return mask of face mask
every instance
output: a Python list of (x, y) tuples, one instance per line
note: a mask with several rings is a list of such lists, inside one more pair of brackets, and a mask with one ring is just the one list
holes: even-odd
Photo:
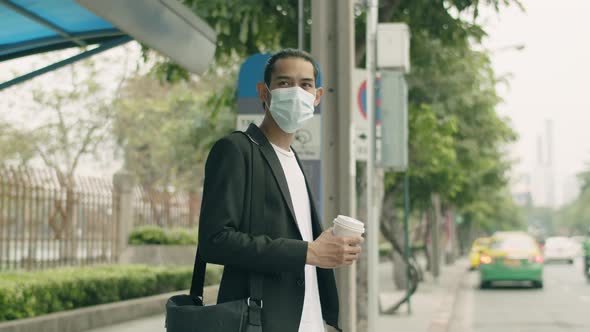
[(270, 104), (269, 110), (273, 118), (280, 128), (285, 132), (291, 134), (302, 128), (305, 123), (313, 117), (314, 107), (315, 95), (308, 92), (299, 87), (291, 87), (289, 88), (280, 88), (270, 91), (272, 98)]

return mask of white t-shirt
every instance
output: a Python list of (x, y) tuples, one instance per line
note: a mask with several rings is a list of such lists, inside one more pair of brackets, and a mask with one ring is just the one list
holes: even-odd
[[(304, 175), (298, 164), (293, 151), (287, 151), (273, 144), (272, 145), (279, 159), (287, 181), (294, 210), (300, 232), (304, 241), (311, 242), (313, 241), (310, 200), (305, 181)], [(305, 265), (305, 293), (303, 309), (299, 330), (301, 332), (325, 332), (319, 295), (316, 267), (311, 265)]]

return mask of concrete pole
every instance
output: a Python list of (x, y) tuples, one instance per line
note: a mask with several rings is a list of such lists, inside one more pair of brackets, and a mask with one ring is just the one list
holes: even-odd
[[(325, 227), (331, 227), (333, 219), (340, 214), (356, 217), (355, 159), (352, 154), (352, 143), (353, 135), (352, 116), (354, 101), (352, 81), (352, 73), (354, 66), (354, 0), (320, 0), (312, 2), (312, 29), (311, 50), (314, 57), (320, 64), (322, 71), (323, 86), (325, 93), (322, 99), (322, 217)], [(356, 332), (356, 265), (337, 269), (336, 274), (340, 303), (340, 324), (343, 330)]]
[(115, 211), (117, 218), (117, 244), (115, 252), (117, 262), (128, 245), (128, 237), (132, 229), (134, 220), (133, 197), (134, 180), (133, 176), (130, 172), (123, 170), (119, 170), (113, 177), (113, 187), (116, 194), (113, 198), (113, 210)]
[(378, 17), (377, 0), (369, 0), (368, 5), (366, 39), (366, 67), (367, 73), (366, 96), (367, 101), (366, 105), (368, 124), (368, 140), (369, 146), (367, 164), (367, 223), (368, 277), (368, 331), (376, 331), (377, 321), (379, 317), (378, 296), (378, 283), (379, 277), (378, 254), (379, 220), (380, 213), (377, 209), (375, 190), (375, 173), (376, 149), (375, 120), (376, 116), (375, 93), (376, 63), (376, 37)]
[(298, 48), (303, 51), (305, 47), (304, 42), (304, 26), (305, 22), (304, 21), (304, 0), (298, 0)]

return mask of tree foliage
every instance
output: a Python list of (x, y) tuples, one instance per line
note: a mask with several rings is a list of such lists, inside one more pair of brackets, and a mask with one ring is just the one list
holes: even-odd
[(206, 157), (209, 149), (216, 139), (229, 132), (235, 123), (235, 117), (229, 108), (223, 106), (224, 101), (210, 95), (216, 95), (216, 88), (224, 89), (226, 81), (215, 81), (205, 78), (200, 83), (189, 83), (163, 84), (148, 75), (132, 78), (124, 87), (121, 96), (113, 104), (114, 132), (117, 142), (124, 152), (126, 168), (133, 172), (141, 185), (149, 189), (167, 190), (171, 186), (178, 189), (195, 190), (201, 185), (200, 180), (202, 175), (199, 169)]
[(105, 99), (103, 86), (95, 78), (98, 70), (94, 62), (89, 59), (78, 64), (66, 68), (55, 74), (64, 83), (49, 87), (45, 86), (36, 86), (31, 92), (33, 104), (32, 108), (26, 111), (32, 120), (28, 123), (19, 127), (6, 125), (3, 129), (2, 139), (8, 144), (15, 144), (3, 147), (2, 154), (20, 164), (26, 164), (35, 158), (41, 159), (46, 166), (56, 171), (63, 186), (70, 186), (70, 181), (78, 168), (83, 158), (96, 156), (102, 146), (110, 137), (110, 127), (108, 103)]
[[(452, 207), (465, 218), (464, 227), (473, 225), (486, 231), (508, 228), (523, 228), (523, 215), (513, 202), (507, 189), (510, 162), (504, 158), (504, 147), (517, 138), (515, 132), (511, 129), (507, 120), (498, 116), (495, 109), (501, 99), (496, 92), (496, 86), (504, 82), (495, 76), (488, 53), (474, 50), (473, 45), (478, 43), (485, 34), (482, 28), (471, 22), (465, 22), (451, 15), (451, 9), (432, 19), (441, 23), (443, 28), (435, 31), (430, 26), (424, 27), (423, 17), (413, 17), (413, 10), (428, 13), (421, 5), (422, 1), (402, 2), (399, 6), (398, 19), (408, 22), (412, 30), (411, 51), (412, 71), (407, 77), (409, 85), (410, 137), (410, 167), (411, 205), (414, 211), (423, 211), (431, 207), (431, 193), (440, 194), (444, 207)], [(386, 174), (388, 194), (397, 196), (397, 206), (401, 208), (402, 176), (395, 174)], [(476, 7), (462, 7), (473, 11)]]
[(584, 235), (590, 233), (590, 163), (589, 163), (586, 170), (579, 173), (577, 177), (580, 183), (580, 193), (577, 199), (558, 210), (556, 214), (556, 226), (560, 227), (562, 231), (571, 234), (579, 234)]
[(19, 129), (14, 127), (12, 124), (4, 122), (5, 123), (0, 123), (0, 159), (2, 162), (13, 163), (20, 165), (27, 165), (31, 159), (35, 158), (35, 149), (34, 142), (25, 135)]

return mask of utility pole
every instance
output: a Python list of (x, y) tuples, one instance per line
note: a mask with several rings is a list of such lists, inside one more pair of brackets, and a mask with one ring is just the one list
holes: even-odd
[(366, 105), (368, 124), (368, 142), (369, 146), (367, 164), (367, 220), (368, 280), (368, 331), (377, 331), (377, 321), (379, 317), (378, 296), (378, 281), (379, 277), (378, 254), (378, 244), (379, 226), (378, 213), (375, 202), (375, 161), (376, 157), (375, 120), (376, 116), (375, 89), (376, 67), (376, 44), (378, 16), (377, 0), (368, 0), (368, 7), (366, 37), (366, 68), (367, 72), (366, 95)]
[(305, 45), (304, 44), (304, 0), (298, 0), (298, 49), (303, 50), (304, 50)]
[[(339, 214), (356, 217), (356, 189), (355, 160), (352, 147), (353, 135), (352, 115), (354, 102), (352, 76), (354, 65), (354, 0), (323, 0), (321, 1), (312, 1), (312, 26), (311, 53), (321, 66), (323, 87), (325, 92), (322, 100), (322, 219), (326, 228), (332, 226), (333, 219)], [(336, 269), (336, 277), (340, 302), (340, 326), (345, 331), (356, 332), (356, 301), (356, 263), (351, 266)]]

